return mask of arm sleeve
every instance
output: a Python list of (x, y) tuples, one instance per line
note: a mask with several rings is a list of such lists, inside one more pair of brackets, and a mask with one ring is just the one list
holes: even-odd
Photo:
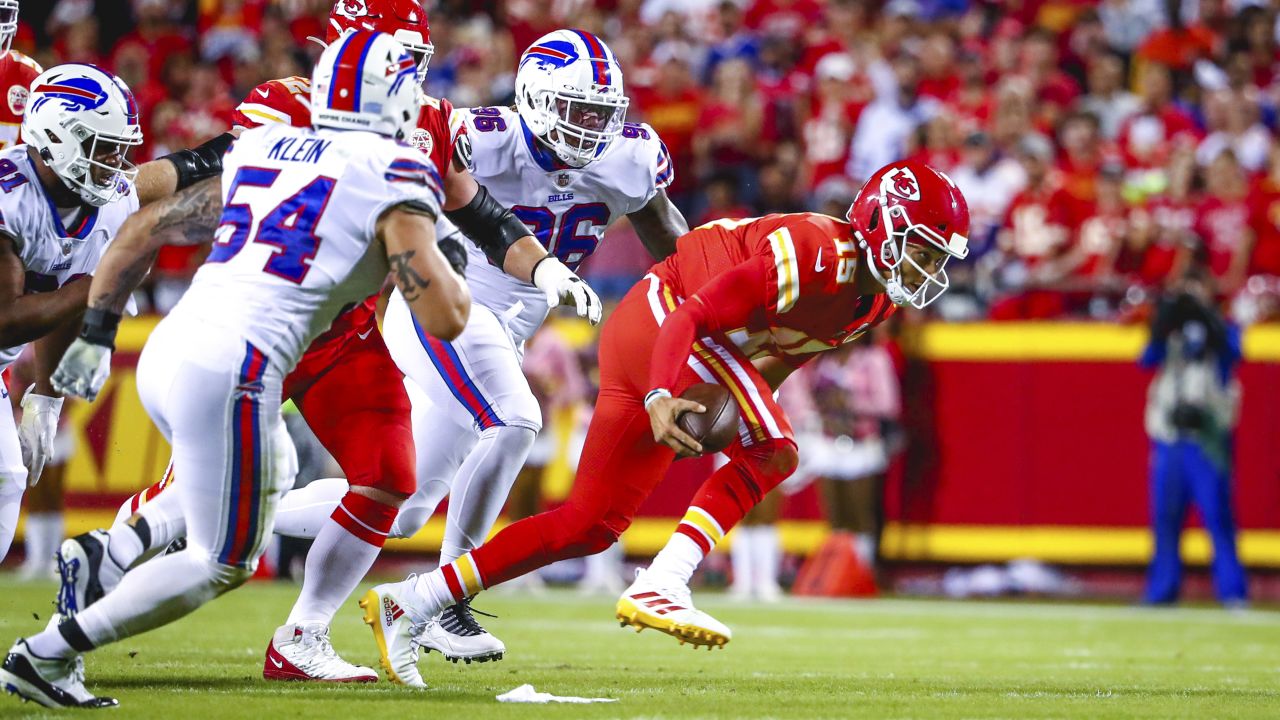
[(760, 310), (768, 301), (761, 289), (766, 287), (770, 266), (769, 260), (761, 256), (756, 256), (716, 277), (673, 312), (663, 322), (654, 345), (650, 374), (650, 388), (669, 388), (674, 385), (690, 353), (695, 338), (707, 334), (746, 325), (752, 314)]

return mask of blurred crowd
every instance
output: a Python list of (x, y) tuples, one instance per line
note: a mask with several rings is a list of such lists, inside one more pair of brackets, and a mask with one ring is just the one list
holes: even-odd
[[(1193, 263), (1209, 267), (1220, 297), (1232, 300), (1237, 318), (1248, 323), (1276, 315), (1280, 278), (1280, 157), (1275, 140), (1280, 83), (1277, 67), (1280, 2), (1251, 0), (760, 0), (428, 0), (435, 48), (427, 90), (464, 107), (509, 103), (518, 54), (545, 31), (564, 26), (582, 27), (606, 38), (625, 68), (631, 119), (653, 124), (667, 144), (678, 168), (670, 193), (693, 224), (720, 218), (805, 209), (842, 215), (860, 182), (876, 167), (900, 157), (920, 157), (949, 171), (968, 197), (974, 219), (971, 261), (953, 271), (954, 289), (933, 311), (946, 318), (1040, 319), (1067, 316), (1122, 320), (1148, 306), (1153, 292)], [(101, 62), (127, 80), (144, 108), (147, 158), (196, 142), (227, 128), (234, 105), (261, 80), (306, 73), (319, 48), (330, 0), (58, 0), (24, 5), (19, 47), (47, 65), (67, 61)], [(645, 268), (647, 258), (622, 227), (616, 251), (590, 268), (608, 291), (620, 292)], [(197, 259), (176, 252), (160, 268), (179, 280)]]

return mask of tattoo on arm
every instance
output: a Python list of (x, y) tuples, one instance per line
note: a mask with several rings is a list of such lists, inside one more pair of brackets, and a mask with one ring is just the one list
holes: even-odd
[(156, 203), (154, 211), (158, 217), (153, 229), (153, 235), (164, 235), (164, 244), (175, 245), (193, 245), (211, 242), (220, 221), (223, 208), (221, 196), (220, 178), (215, 177), (204, 180)]
[(392, 254), (388, 256), (391, 271), (395, 277), (395, 281), (406, 301), (413, 302), (419, 298), (422, 292), (431, 285), (431, 280), (422, 278), (410, 264), (410, 260), (417, 252), (412, 250), (407, 250), (401, 253)]
[(132, 293), (142, 283), (150, 269), (158, 253), (158, 249), (154, 251), (142, 253), (130, 258), (123, 266), (116, 268), (115, 274), (103, 277), (108, 281), (105, 288), (98, 288), (98, 292), (89, 299), (88, 307), (119, 313), (123, 312)]

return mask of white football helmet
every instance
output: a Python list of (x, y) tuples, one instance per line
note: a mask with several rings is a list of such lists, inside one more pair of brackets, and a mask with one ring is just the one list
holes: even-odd
[(144, 142), (136, 100), (124, 82), (105, 70), (89, 64), (71, 63), (53, 67), (32, 80), (29, 99), (22, 122), (22, 137), (65, 184), (90, 205), (103, 206), (128, 193), (138, 169), (127, 160), (128, 148)]
[(0, 54), (7, 53), (11, 48), (18, 27), (19, 5), (18, 0), (0, 0)]
[(624, 93), (622, 71), (613, 53), (598, 37), (585, 31), (561, 29), (545, 35), (528, 48), (521, 57), (515, 80), (515, 102), (518, 113), (530, 132), (551, 149), (561, 161), (573, 167), (582, 167), (601, 156), (612, 139), (621, 133), (629, 100)]
[(311, 116), (313, 126), (350, 130), (372, 131), (402, 141), (415, 129), (420, 106), (420, 91), (416, 81), (416, 63), (412, 55), (389, 34), (359, 30), (349, 32), (327, 46), (314, 68), (311, 86)]

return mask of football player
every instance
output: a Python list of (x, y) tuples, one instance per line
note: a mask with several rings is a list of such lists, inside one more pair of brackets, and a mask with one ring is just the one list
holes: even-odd
[(0, 0), (0, 90), (4, 93), (0, 108), (0, 150), (19, 143), (20, 128), (29, 97), (31, 82), (43, 71), (42, 67), (31, 58), (11, 47), (18, 28), (19, 0)]
[[(413, 131), (420, 111), (413, 56), (388, 34), (356, 30), (324, 50), (312, 76), (312, 128), (296, 128), (278, 123), (244, 132), (225, 157), (221, 223), (213, 249), (182, 299), (151, 334), (139, 360), (139, 394), (150, 416), (172, 444), (177, 482), (171, 492), (180, 497), (188, 529), (187, 548), (136, 567), (104, 600), (33, 637), (16, 641), (0, 670), (0, 682), (23, 697), (50, 707), (105, 707), (117, 702), (88, 693), (75, 667), (77, 655), (170, 623), (248, 580), (269, 539), (276, 501), (286, 488), (270, 457), (286, 378), (315, 338), (330, 327), (343, 308), (376, 293), (391, 270), (425, 332), (451, 339), (462, 331), (471, 305), (466, 285), (436, 246), (434, 228), (444, 196), (439, 175), (427, 158), (402, 141)], [(98, 274), (81, 333), (105, 360), (131, 285), (122, 281), (144, 272), (157, 245), (147, 235), (125, 230)]]
[[(798, 456), (789, 423), (771, 394), (787, 375), (816, 353), (835, 348), (884, 320), (901, 304), (922, 308), (947, 289), (946, 261), (967, 256), (968, 209), (963, 197), (947, 176), (921, 163), (901, 162), (880, 169), (861, 190), (844, 221), (813, 213), (789, 214), (707, 224), (681, 237), (675, 254), (656, 266), (631, 290), (605, 324), (600, 341), (600, 390), (573, 489), (563, 506), (505, 527), (487, 543), (433, 572), (373, 589), (384, 603), (403, 611), (393, 622), (397, 649), (440, 610), (495, 585), (555, 561), (600, 552), (616, 541), (676, 456), (699, 455), (703, 447), (675, 425), (680, 413), (706, 409), (678, 396), (694, 383), (719, 383), (732, 394), (741, 416), (738, 439), (726, 452), (731, 461), (707, 478), (669, 543), (618, 602), (618, 617), (627, 624), (658, 629), (695, 644), (722, 645), (730, 639), (729, 629), (693, 606), (687, 581), (702, 558), (759, 500), (794, 470)], [(394, 654), (386, 659), (396, 667), (410, 658)]]
[[(390, 531), (399, 506), (417, 488), (409, 399), (375, 321), (376, 293), (337, 317), (332, 327), (317, 338), (285, 381), (284, 394), (295, 402), (316, 436), (342, 467), (347, 478), (341, 493), (319, 514), (293, 511), (299, 499), (291, 494), (282, 503), (279, 533), (316, 539), (307, 561), (302, 590), (288, 618), (269, 642), (263, 662), (263, 677), (274, 680), (376, 681), (375, 671), (346, 662), (331, 647), (328, 628), (336, 611), (367, 572)], [(445, 100), (422, 98), (415, 129), (405, 138), (427, 154), (443, 182), (446, 214), (466, 228), (489, 262), (542, 289), (539, 297), (572, 302), (580, 314), (599, 318), (599, 299), (564, 263), (550, 257), (530, 231), (475, 180), (458, 157), (468, 157), (466, 134), (459, 125), (450, 131), (451, 105)], [(186, 531), (179, 499), (161, 492), (176, 475), (170, 469), (160, 482), (127, 501), (112, 529), (87, 533), (64, 542), (58, 557), (64, 580), (58, 603), (64, 615), (84, 609), (115, 587), (126, 570), (140, 558), (162, 550)], [(330, 46), (358, 29), (373, 29), (391, 34), (412, 52), (420, 84), (433, 52), (427, 17), (418, 0), (340, 0), (331, 11), (327, 40)], [(269, 124), (309, 125), (309, 80), (297, 77), (270, 81), (254, 89), (238, 108), (237, 123), (247, 127)], [(147, 215), (152, 222), (163, 218), (198, 229), (216, 219), (221, 209), (176, 197)], [(441, 244), (461, 269), (467, 257), (456, 237)], [(275, 442), (286, 475), (294, 465), (285, 436)], [(79, 366), (77, 373), (86, 381), (94, 368)]]
[(66, 64), (39, 74), (31, 81), (29, 103), (22, 121), (23, 137), (31, 142), (0, 149), (0, 299), (0, 371), (12, 364), (27, 343), (34, 341), (36, 382), (22, 395), (22, 425), (15, 427), (11, 413), (0, 413), (0, 562), (10, 549), (24, 490), (37, 482), (51, 453), (63, 399), (48, 383), (57, 359), (71, 342), (88, 297), (89, 277), (123, 220), (140, 206), (219, 171), (221, 151), (232, 138), (225, 134), (196, 149), (180, 151), (137, 168), (127, 161), (128, 151), (142, 142), (137, 105), (128, 87), (116, 77), (92, 65)]
[[(579, 30), (557, 30), (538, 39), (522, 55), (516, 75), (516, 109), (491, 107), (461, 111), (472, 149), (472, 174), (533, 229), (550, 254), (574, 269), (597, 249), (610, 225), (626, 216), (655, 260), (667, 257), (688, 225), (664, 192), (674, 175), (671, 158), (656, 132), (649, 125), (624, 122), (628, 103), (621, 70), (611, 50), (595, 35)], [(475, 303), (467, 329), (452, 343), (426, 336), (414, 323), (403, 298), (393, 293), (383, 326), (392, 355), (413, 386), (414, 435), (418, 456), (419, 492), (404, 505), (392, 529), (392, 537), (412, 537), (425, 523), (445, 494), (451, 496), (440, 562), (446, 565), (480, 544), (492, 528), (542, 425), (541, 409), (521, 369), (524, 345), (548, 316), (548, 303), (539, 289), (493, 267), (478, 248), (470, 248), (468, 281)], [(506, 646), (476, 622), (465, 599), (425, 624), (415, 642), (452, 660), (479, 661), (501, 658)], [(377, 594), (364, 597), (365, 618), (380, 639), (386, 623)], [(331, 503), (343, 491), (322, 481), (299, 491), (314, 502), (327, 492)], [(421, 677), (388, 672), (394, 680), (418, 686)]]

